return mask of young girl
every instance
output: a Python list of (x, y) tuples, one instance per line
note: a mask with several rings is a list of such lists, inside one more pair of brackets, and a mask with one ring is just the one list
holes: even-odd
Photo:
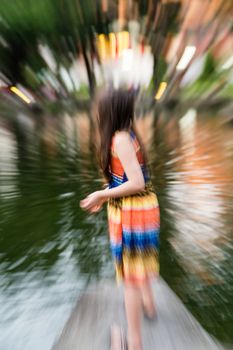
[[(134, 99), (132, 93), (122, 90), (111, 90), (100, 99), (98, 106), (98, 126), (100, 137), (100, 164), (104, 175), (108, 182), (108, 188), (94, 192), (79, 203), (82, 208), (93, 213), (100, 210), (104, 202), (108, 201), (107, 207), (110, 244), (115, 266), (117, 281), (123, 280), (124, 284), (125, 306), (128, 327), (127, 344), (129, 350), (142, 350), (141, 323), (142, 310), (148, 318), (152, 319), (157, 316), (150, 283), (151, 278), (157, 277), (159, 268), (158, 255), (159, 233), (160, 222), (158, 202), (151, 183), (146, 165), (145, 153), (133, 126), (134, 108)], [(118, 350), (122, 348), (117, 337), (117, 329), (113, 327), (111, 350)]]

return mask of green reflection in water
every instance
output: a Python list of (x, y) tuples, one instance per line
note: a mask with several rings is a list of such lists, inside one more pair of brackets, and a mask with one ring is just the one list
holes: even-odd
[[(0, 297), (3, 313), (0, 326), (3, 331), (1, 348), (32, 349), (49, 348), (63, 325), (79, 294), (91, 279), (99, 279), (104, 276), (113, 277), (114, 273), (110, 255), (108, 240), (106, 209), (95, 215), (89, 215), (79, 209), (79, 200), (90, 192), (100, 188), (101, 180), (90, 147), (93, 147), (87, 135), (75, 137), (71, 144), (60, 126), (55, 145), (48, 142), (43, 144), (34, 139), (22, 148), (20, 143), (10, 152), (6, 164), (11, 163), (10, 171), (1, 170), (0, 218), (1, 222), (0, 249)], [(197, 129), (195, 144), (196, 153), (190, 154), (188, 145), (181, 137), (177, 119), (164, 120), (154, 128), (150, 127), (151, 137), (150, 153), (152, 178), (158, 195), (161, 209), (161, 273), (195, 316), (208, 331), (222, 341), (229, 343), (233, 341), (231, 329), (232, 321), (232, 238), (232, 187), (224, 185), (230, 178), (222, 174), (232, 168), (232, 159), (233, 149), (228, 145), (228, 152), (221, 167), (225, 166), (223, 173), (213, 170), (222, 158), (216, 149), (232, 136), (232, 132), (213, 126), (214, 121), (206, 120), (205, 124), (200, 124)], [(194, 182), (205, 177), (200, 173), (203, 168), (209, 169), (208, 176), (212, 176), (208, 182), (218, 186), (218, 195), (210, 200), (217, 206), (217, 199), (221, 198), (222, 212), (213, 214), (211, 221), (214, 230), (217, 221), (221, 222), (221, 230), (208, 251), (209, 240), (197, 241), (198, 251), (191, 254), (194, 264), (190, 266), (190, 260), (186, 250), (187, 241), (191, 247), (193, 242), (187, 240), (184, 228), (180, 224), (185, 222), (185, 217), (190, 214), (182, 204), (189, 203), (190, 197), (183, 195), (193, 186), (195, 191), (201, 194), (202, 188)], [(205, 142), (211, 148), (202, 150), (203, 145), (200, 138), (204, 130), (218, 133), (215, 146), (208, 137)], [(195, 236), (196, 217), (194, 212), (189, 222), (191, 237)], [(208, 155), (217, 154), (213, 162), (206, 160), (204, 165), (199, 163), (203, 153)], [(183, 168), (191, 158), (194, 166)], [(201, 224), (207, 216), (199, 217)], [(199, 254), (206, 250), (206, 255)], [(177, 196), (174, 201), (174, 190)], [(204, 194), (208, 199), (208, 191)], [(216, 251), (214, 257), (213, 247)]]

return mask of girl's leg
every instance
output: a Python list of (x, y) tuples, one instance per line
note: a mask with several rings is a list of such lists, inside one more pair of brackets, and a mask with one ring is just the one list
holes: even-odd
[(144, 310), (146, 314), (149, 318), (154, 318), (156, 315), (156, 309), (153, 294), (150, 281), (148, 279), (141, 287), (141, 294), (143, 306)]
[(128, 350), (142, 350), (142, 342), (141, 329), (142, 307), (142, 302), (140, 288), (136, 287), (132, 284), (126, 283), (124, 291), (125, 297), (125, 305), (126, 313), (128, 328)]

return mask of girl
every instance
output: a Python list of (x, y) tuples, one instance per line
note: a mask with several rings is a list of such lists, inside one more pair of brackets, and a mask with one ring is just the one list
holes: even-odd
[[(108, 200), (107, 207), (110, 244), (115, 266), (117, 281), (123, 280), (126, 316), (128, 328), (127, 337), (127, 345), (129, 350), (142, 350), (141, 323), (142, 309), (148, 318), (153, 319), (157, 315), (150, 283), (151, 278), (158, 275), (159, 266), (158, 257), (159, 229), (160, 223), (158, 202), (151, 183), (146, 165), (145, 153), (133, 126), (134, 108), (134, 98), (132, 93), (124, 90), (111, 90), (100, 99), (98, 106), (98, 126), (100, 138), (100, 165), (108, 182), (108, 188), (94, 192), (79, 203), (82, 208), (93, 213), (100, 210), (104, 202)], [(112, 326), (112, 337), (111, 350), (118, 350), (122, 348), (119, 341), (120, 330)]]

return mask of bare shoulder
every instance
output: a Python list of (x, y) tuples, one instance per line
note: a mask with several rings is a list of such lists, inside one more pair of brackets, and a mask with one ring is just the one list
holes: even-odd
[(125, 146), (129, 145), (131, 142), (130, 133), (127, 131), (121, 130), (123, 131), (117, 131), (115, 134), (115, 146), (117, 147), (121, 146), (119, 147), (123, 146), (121, 145)]
[(120, 131), (115, 134), (115, 146), (114, 148), (116, 153), (121, 160), (123, 160), (123, 158), (130, 158), (132, 161), (132, 157), (136, 156), (134, 145), (133, 145), (131, 136), (129, 131)]

